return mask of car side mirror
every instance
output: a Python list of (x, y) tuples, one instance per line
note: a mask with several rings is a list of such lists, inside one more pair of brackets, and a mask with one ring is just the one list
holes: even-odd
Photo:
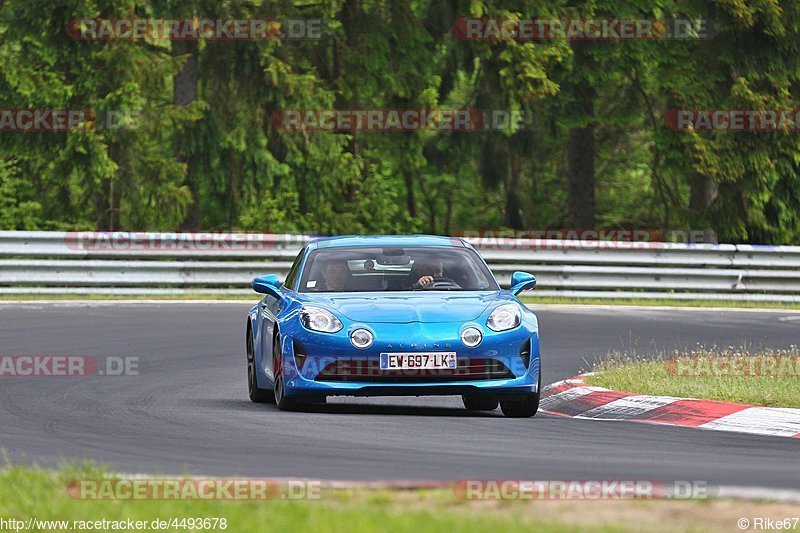
[(282, 296), (280, 288), (281, 286), (281, 282), (277, 275), (271, 274), (253, 278), (252, 285), (253, 290), (259, 293), (272, 295), (281, 298)]
[(532, 289), (536, 284), (536, 278), (533, 274), (517, 271), (512, 274), (510, 291), (516, 296), (520, 294), (522, 291)]

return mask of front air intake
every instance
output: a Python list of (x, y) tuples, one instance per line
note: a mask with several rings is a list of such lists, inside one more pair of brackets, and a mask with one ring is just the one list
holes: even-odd
[(358, 382), (385, 383), (425, 383), (511, 379), (515, 377), (509, 368), (502, 362), (496, 359), (488, 358), (479, 358), (467, 359), (459, 359), (455, 369), (380, 370), (379, 361), (375, 359), (343, 359), (329, 363), (316, 377), (315, 381)]

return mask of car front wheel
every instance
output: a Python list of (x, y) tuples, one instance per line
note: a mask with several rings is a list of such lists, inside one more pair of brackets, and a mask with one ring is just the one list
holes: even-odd
[(538, 392), (522, 400), (506, 400), (500, 401), (500, 406), (503, 413), (506, 417), (517, 418), (527, 418), (532, 417), (537, 413), (540, 400), (540, 393)]
[(285, 411), (293, 410), (297, 408), (297, 403), (294, 399), (287, 398), (285, 390), (285, 379), (283, 369), (283, 357), (282, 350), (280, 346), (280, 336), (276, 334), (273, 344), (274, 394), (274, 401), (279, 409)]
[(254, 345), (252, 333), (248, 326), (246, 343), (247, 363), (248, 385), (248, 395), (250, 400), (255, 403), (274, 403), (274, 394), (268, 389), (261, 389), (258, 385), (256, 372), (257, 370), (254, 358)]
[(499, 402), (502, 411), (505, 416), (513, 418), (529, 418), (534, 416), (537, 412), (539, 407), (541, 395), (541, 370), (539, 370), (538, 384), (536, 393), (529, 395), (525, 398), (520, 400), (508, 400)]

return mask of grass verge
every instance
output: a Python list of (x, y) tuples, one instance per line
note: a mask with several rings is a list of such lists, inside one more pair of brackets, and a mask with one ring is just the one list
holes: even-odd
[[(143, 521), (182, 519), (225, 519), (225, 530), (238, 533), (271, 531), (360, 532), (387, 531), (411, 532), (430, 531), (481, 532), (489, 530), (531, 530), (548, 532), (575, 531), (650, 531), (657, 532), (730, 531), (739, 517), (786, 517), (794, 507), (788, 504), (723, 500), (680, 501), (466, 501), (457, 499), (449, 489), (421, 490), (353, 489), (322, 492), (321, 500), (273, 500), (254, 502), (208, 501), (94, 501), (74, 499), (68, 495), (67, 485), (75, 479), (100, 479), (105, 475), (102, 470), (90, 467), (68, 468), (55, 472), (14, 466), (0, 470), (0, 518), (26, 521), (34, 517), (38, 522), (40, 531), (77, 531), (73, 521)], [(67, 529), (55, 524), (41, 524), (49, 520), (67, 521)], [(187, 531), (179, 527), (161, 530)]]
[(619, 391), (652, 395), (685, 397), (742, 403), (763, 406), (800, 408), (800, 351), (795, 347), (788, 350), (754, 349), (749, 347), (709, 348), (700, 346), (687, 352), (661, 353), (654, 359), (634, 354), (614, 352), (594, 365), (591, 371), (596, 373), (586, 379), (588, 384)]

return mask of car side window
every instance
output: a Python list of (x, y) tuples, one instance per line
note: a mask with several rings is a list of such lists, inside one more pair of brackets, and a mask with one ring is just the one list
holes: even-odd
[(306, 250), (305, 246), (295, 259), (286, 278), (284, 282), (285, 287), (292, 290), (299, 271), (301, 262)]

